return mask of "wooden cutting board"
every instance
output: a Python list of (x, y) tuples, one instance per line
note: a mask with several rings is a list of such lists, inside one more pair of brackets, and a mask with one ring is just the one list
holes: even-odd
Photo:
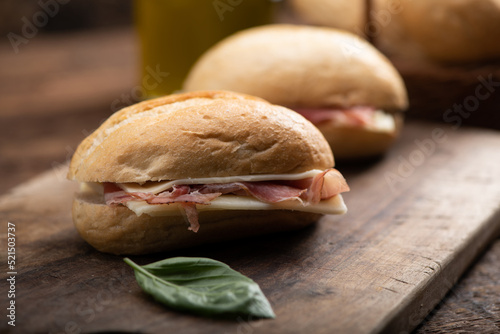
[[(80, 333), (117, 331), (151, 333), (404, 333), (416, 327), (452, 287), (463, 272), (498, 233), (500, 228), (500, 132), (447, 127), (441, 124), (411, 123), (405, 128), (403, 136), (389, 154), (380, 160), (355, 165), (337, 164), (348, 180), (352, 191), (344, 196), (350, 212), (343, 216), (326, 216), (315, 225), (300, 231), (247, 239), (150, 256), (131, 257), (138, 263), (144, 264), (172, 256), (204, 256), (222, 261), (256, 281), (269, 299), (277, 315), (275, 320), (238, 319), (234, 321), (210, 319), (172, 311), (158, 304), (142, 292), (136, 283), (132, 270), (119, 257), (96, 252), (81, 239), (71, 224), (70, 207), (76, 184), (65, 180), (65, 166), (51, 170), (15, 189), (0, 199), (1, 243), (5, 246), (8, 222), (15, 225), (16, 243), (15, 293), (16, 328), (8, 326), (4, 316), (0, 331), (20, 332)], [(10, 276), (4, 269), (0, 276), (3, 283)], [(8, 262), (5, 250), (1, 254), (2, 263)]]

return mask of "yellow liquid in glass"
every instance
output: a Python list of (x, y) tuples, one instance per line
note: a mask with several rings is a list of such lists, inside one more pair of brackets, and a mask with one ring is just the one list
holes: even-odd
[(270, 0), (135, 0), (134, 6), (136, 24), (141, 42), (141, 48), (142, 88), (146, 99), (172, 93), (181, 89), (184, 80), (189, 70), (202, 53), (217, 42), (237, 31), (254, 26), (273, 23), (275, 4)]

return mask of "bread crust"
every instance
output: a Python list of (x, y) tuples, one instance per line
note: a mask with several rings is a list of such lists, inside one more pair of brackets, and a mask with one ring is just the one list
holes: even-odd
[(364, 40), (353, 34), (332, 28), (276, 24), (253, 28), (234, 34), (217, 44), (205, 53), (192, 68), (184, 84), (184, 88), (189, 91), (201, 89), (227, 89), (261, 97), (273, 103), (294, 108), (346, 108), (359, 105), (370, 106), (390, 112), (406, 109), (408, 104), (406, 91), (402, 78), (386, 57)]
[(338, 126), (337, 124), (328, 121), (317, 124), (318, 129), (322, 132), (329, 143), (337, 160), (351, 160), (361, 158), (366, 158), (379, 156), (388, 150), (394, 143), (399, 135), (403, 125), (403, 115), (400, 113), (391, 115), (394, 119), (395, 127), (394, 131), (381, 130), (359, 127)]
[(167, 251), (180, 248), (185, 248), (203, 244), (235, 239), (263, 234), (299, 229), (311, 224), (318, 220), (322, 215), (311, 213), (280, 210), (270, 211), (204, 211), (199, 213), (200, 230), (196, 233), (188, 230), (188, 225), (180, 214), (176, 216), (154, 217), (145, 214), (138, 216), (126, 207), (105, 205), (102, 200), (102, 195), (87, 193), (79, 193), (73, 202), (72, 213), (75, 226), (82, 238), (99, 251), (115, 254), (125, 254), (136, 255)]
[(68, 178), (85, 182), (138, 182), (192, 178), (243, 175), (298, 173), (313, 169), (326, 169), (334, 165), (331, 149), (321, 133), (308, 121), (291, 110), (271, 104), (261, 99), (241, 94), (219, 91), (202, 91), (191, 93), (173, 95), (136, 104), (115, 113), (94, 132), (81, 143), (71, 161)]

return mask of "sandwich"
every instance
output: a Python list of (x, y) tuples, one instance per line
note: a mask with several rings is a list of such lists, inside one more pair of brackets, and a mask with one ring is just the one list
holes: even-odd
[(342, 176), (335, 168), (332, 151), (323, 136), (310, 122), (289, 109), (271, 104), (259, 98), (225, 91), (199, 91), (188, 93), (171, 95), (138, 103), (116, 112), (80, 144), (70, 162), (68, 178), (80, 182), (80, 189), (74, 199), (72, 213), (75, 226), (81, 236), (99, 251), (116, 254), (146, 254), (230, 239), (301, 228), (313, 223), (326, 214), (341, 214), (347, 211), (341, 193), (350, 190)]
[(205, 52), (192, 67), (184, 83), (184, 91), (221, 89), (234, 91), (260, 97), (274, 104), (282, 105), (301, 114), (319, 128), (330, 144), (336, 159), (357, 159), (381, 155), (392, 145), (399, 133), (403, 122), (402, 112), (408, 105), (406, 90), (402, 78), (387, 58), (366, 41), (353, 34), (331, 28), (276, 24), (247, 29), (239, 32), (221, 41)]

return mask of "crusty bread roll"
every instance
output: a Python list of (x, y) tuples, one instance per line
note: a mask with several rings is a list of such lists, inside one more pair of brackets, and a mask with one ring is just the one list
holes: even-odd
[(366, 22), (367, 9), (365, 0), (291, 0), (290, 4), (293, 11), (304, 23), (316, 25), (336, 28), (349, 31), (363, 36)]
[(381, 34), (376, 39), (377, 46), (391, 54), (413, 60), (418, 55), (418, 60), (454, 63), (472, 62), (500, 58), (500, 44), (497, 39), (500, 34), (500, 0), (439, 0), (397, 0), (398, 7), (394, 7), (394, 0), (374, 0), (374, 13), (385, 12), (388, 18), (381, 27)]
[[(381, 110), (391, 115), (407, 108), (407, 94), (402, 78), (389, 61), (369, 43), (353, 34), (330, 28), (313, 27), (279, 24), (252, 28), (235, 34), (217, 44), (206, 52), (192, 68), (184, 84), (184, 89), (188, 91), (203, 89), (225, 89), (258, 96), (276, 104), (283, 105), (295, 110), (304, 109), (347, 109), (360, 106)], [(350, 126), (331, 122), (321, 124), (320, 128), (329, 132), (329, 142), (337, 159), (348, 157), (362, 157), (385, 152), (399, 132), (400, 123), (393, 120), (391, 130), (387, 126), (380, 130), (375, 126), (363, 127), (367, 131), (383, 132), (383, 136), (385, 144), (379, 144), (380, 149), (376, 152), (370, 147), (371, 143), (358, 138), (358, 128), (349, 135)], [(352, 142), (360, 142), (345, 156), (346, 150), (342, 146)], [(342, 128), (342, 139), (336, 140), (335, 127)]]
[(305, 212), (281, 210), (269, 211), (246, 211), (242, 210), (220, 211), (208, 211), (200, 212), (199, 220), (202, 226), (198, 232), (194, 233), (187, 229), (183, 215), (163, 217), (153, 216), (144, 214), (139, 216), (124, 206), (110, 206), (103, 202), (102, 195), (90, 192), (82, 192), (77, 195), (73, 203), (72, 213), (76, 229), (83, 238), (96, 249), (103, 252), (115, 254), (144, 254), (190, 247), (203, 244), (277, 232), (294, 230), (302, 228), (315, 222), (321, 218), (321, 214)]
[[(153, 203), (144, 198), (160, 198), (165, 190), (173, 192), (177, 186), (164, 185), (177, 182), (181, 188), (185, 183), (198, 186), (197, 179), (203, 185), (225, 184), (225, 179), (264, 180), (289, 180), (294, 183), (321, 173), (321, 197), (328, 179), (320, 170), (330, 170), (334, 163), (331, 149), (319, 130), (301, 116), (290, 110), (251, 96), (221, 91), (202, 91), (175, 95), (142, 102), (116, 112), (93, 133), (80, 144), (70, 163), (68, 178), (82, 183), (73, 205), (73, 220), (80, 235), (90, 244), (100, 251), (118, 254), (145, 254), (240, 237), (300, 228), (318, 220), (323, 213), (341, 213), (346, 210), (341, 195), (337, 194), (316, 204), (303, 205), (301, 199), (272, 203), (262, 203), (239, 193), (232, 193), (218, 197), (208, 204), (184, 198), (177, 202)], [(196, 219), (199, 229), (198, 234), (187, 230), (186, 218), (194, 232), (192, 217), (185, 208), (186, 202), (199, 212)], [(109, 201), (107, 190), (110, 186), (115, 188), (117, 202)], [(223, 204), (227, 200), (240, 200), (238, 206)], [(128, 202), (119, 202), (126, 196), (134, 198)], [(163, 185), (167, 188), (155, 191), (150, 189)], [(196, 197), (200, 190), (191, 193)]]
[(327, 144), (314, 126), (288, 109), (270, 104), (254, 97), (226, 92), (196, 92), (186, 94), (172, 95), (136, 104), (114, 114), (93, 133), (82, 142), (75, 152), (68, 175), (70, 179), (86, 182), (139, 182), (191, 178), (262, 174), (299, 173), (315, 168), (320, 169), (331, 168), (334, 164), (332, 154)]

